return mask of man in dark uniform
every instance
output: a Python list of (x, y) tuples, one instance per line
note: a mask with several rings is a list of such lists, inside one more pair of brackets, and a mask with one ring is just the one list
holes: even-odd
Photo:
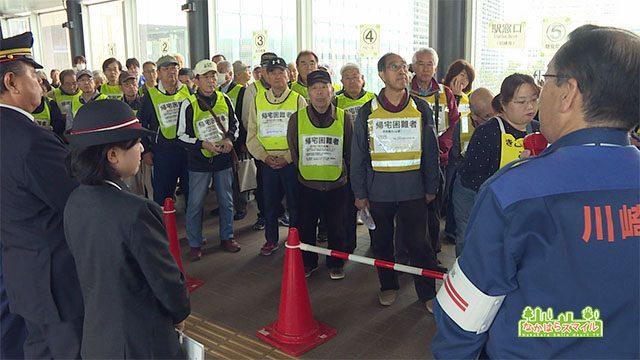
[[(25, 318), (28, 335), (24, 345), (24, 357), (29, 358), (79, 358), (83, 316), (83, 304), (74, 262), (65, 240), (63, 229), (63, 212), (68, 196), (78, 185), (68, 175), (64, 167), (67, 150), (63, 143), (51, 131), (38, 126), (30, 112), (34, 111), (41, 101), (41, 89), (34, 69), (43, 67), (31, 58), (32, 34), (28, 32), (2, 41), (0, 45), (0, 158), (1, 168), (0, 175), (1, 191), (0, 196), (2, 260), (3, 283), (7, 291), (10, 311)], [(1, 336), (3, 347), (21, 341), (19, 328)], [(4, 332), (5, 318), (3, 313), (2, 323)]]

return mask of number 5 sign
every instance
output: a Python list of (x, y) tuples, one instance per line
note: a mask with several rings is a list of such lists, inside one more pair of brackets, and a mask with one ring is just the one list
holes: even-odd
[(544, 55), (552, 55), (565, 41), (571, 25), (571, 19), (567, 17), (568, 18), (544, 18), (543, 21), (542, 48)]
[(252, 46), (253, 58), (260, 58), (261, 54), (267, 51), (267, 31), (265, 30), (253, 31), (253, 37)]
[(380, 24), (364, 24), (360, 25), (359, 48), (359, 57), (371, 57), (376, 58), (379, 56), (380, 48)]

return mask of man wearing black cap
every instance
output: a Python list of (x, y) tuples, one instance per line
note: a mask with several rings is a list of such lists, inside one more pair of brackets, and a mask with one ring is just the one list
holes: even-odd
[(139, 110), (141, 106), (141, 97), (138, 91), (138, 81), (136, 75), (130, 72), (126, 71), (120, 73), (119, 79), (119, 83), (123, 96), (122, 100), (133, 110), (136, 115)]
[(177, 183), (177, 179), (180, 178), (181, 188), (184, 189), (185, 203), (188, 199), (188, 187), (187, 151), (179, 145), (176, 139), (176, 134), (179, 108), (182, 101), (190, 96), (188, 88), (178, 80), (178, 62), (174, 56), (164, 55), (157, 61), (159, 82), (156, 88), (150, 88), (147, 95), (143, 97), (142, 105), (137, 115), (144, 127), (156, 132), (156, 138), (149, 140), (143, 139), (144, 150), (143, 161), (148, 165), (153, 165), (154, 175), (152, 179), (154, 199), (161, 207), (166, 197), (173, 197)]
[(78, 72), (76, 76), (79, 88), (81, 92), (79, 96), (75, 96), (72, 100), (70, 110), (67, 114), (66, 121), (66, 126), (67, 130), (72, 127), (73, 119), (78, 110), (84, 105), (95, 100), (103, 100), (108, 98), (108, 96), (99, 92), (97, 89), (93, 80), (93, 71), (86, 69)]
[[(127, 71), (124, 71), (120, 73), (118, 81), (122, 94), (123, 94), (122, 101), (126, 103), (134, 112), (136, 115), (141, 105), (141, 97), (138, 91), (138, 80), (135, 74)], [(125, 178), (124, 181), (132, 192), (142, 196), (146, 196), (145, 185), (145, 176), (148, 175), (149, 169), (142, 164), (141, 164), (140, 169), (135, 176)]]
[[(293, 114), (289, 120), (287, 137), (292, 159), (298, 170), (299, 191), (298, 200), (300, 240), (311, 245), (316, 244), (316, 226), (321, 215), (325, 217), (328, 235), (328, 247), (333, 250), (348, 251), (346, 244), (347, 225), (351, 225), (345, 222), (348, 196), (348, 164), (350, 157), (353, 117), (342, 109), (338, 109), (331, 103), (334, 91), (329, 73), (321, 69), (308, 73), (307, 82), (310, 105)], [(344, 278), (343, 265), (344, 261), (333, 257), (327, 257), (326, 263), (330, 271), (330, 278), (336, 280)], [(303, 259), (306, 277), (318, 268), (318, 254), (303, 251)], [(355, 228), (355, 221), (352, 225)]]
[(265, 230), (266, 243), (261, 250), (261, 254), (265, 256), (271, 255), (278, 247), (278, 212), (281, 205), (282, 194), (280, 187), (284, 188), (292, 226), (297, 225), (297, 205), (296, 192), (297, 184), (295, 167), (292, 163), (291, 156), (287, 142), (287, 128), (289, 119), (292, 114), (307, 105), (303, 97), (288, 88), (287, 63), (281, 58), (276, 58), (269, 61), (267, 68), (267, 78), (272, 88), (258, 94), (255, 100), (249, 103), (247, 146), (250, 153), (257, 159), (261, 161), (258, 165), (261, 169), (262, 175), (261, 180), (264, 194)]
[[(262, 75), (252, 83), (246, 86), (242, 102), (242, 115), (240, 119), (244, 128), (248, 130), (248, 125), (250, 112), (255, 112), (255, 100), (258, 93), (264, 92), (271, 87), (267, 78), (267, 65), (271, 59), (277, 58), (277, 54), (270, 52), (266, 52), (261, 55), (260, 74)], [(253, 227), (254, 230), (262, 230), (265, 228), (264, 209), (264, 192), (261, 185), (262, 174), (261, 167), (259, 163), (260, 160), (256, 159), (257, 163), (257, 187), (255, 194), (258, 210), (258, 218)], [(252, 111), (250, 104), (254, 105)], [(285, 210), (281, 208), (281, 213)]]
[[(32, 34), (28, 33), (1, 40), (0, 47), (0, 144), (1, 161), (0, 181), (2, 185), (0, 196), (2, 260), (2, 283), (7, 289), (9, 307), (12, 312), (24, 317), (28, 331), (28, 337), (24, 344), (24, 358), (79, 358), (83, 316), (83, 303), (74, 262), (66, 242), (62, 224), (64, 206), (70, 194), (78, 185), (69, 177), (64, 167), (67, 150), (63, 144), (52, 132), (37, 125), (30, 113), (38, 106), (41, 100), (41, 89), (35, 73), (35, 68), (43, 68), (31, 58)], [(23, 330), (8, 313), (4, 295), (2, 295), (2, 358), (21, 357), (20, 347), (24, 339)]]

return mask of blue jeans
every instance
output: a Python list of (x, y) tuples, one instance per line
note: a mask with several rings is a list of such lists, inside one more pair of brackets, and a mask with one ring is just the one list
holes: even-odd
[(463, 186), (461, 183), (460, 176), (457, 176), (454, 182), (453, 189), (452, 200), (454, 211), (454, 215), (456, 226), (456, 256), (460, 256), (461, 253), (464, 247), (465, 234), (470, 215), (471, 210), (475, 201), (476, 192)]
[(180, 178), (181, 185), (185, 198), (185, 202), (188, 203), (189, 191), (189, 182), (187, 166), (187, 154), (186, 150), (178, 146), (170, 145), (163, 145), (154, 147), (153, 156), (153, 172), (152, 181), (154, 192), (154, 201), (162, 206), (166, 197), (173, 197), (175, 192), (178, 178)]
[[(189, 201), (187, 205), (186, 225), (188, 241), (190, 247), (202, 247), (202, 227), (203, 205), (209, 186), (210, 181), (212, 176), (212, 172), (195, 172), (189, 171)], [(228, 240), (233, 239), (233, 191), (232, 187), (233, 177), (233, 172), (232, 168), (222, 170), (213, 172), (214, 184), (219, 207), (219, 232), (220, 240)]]
[(281, 188), (283, 188), (285, 193), (289, 213), (290, 227), (297, 227), (298, 223), (297, 198), (297, 189), (298, 185), (297, 176), (297, 169), (292, 163), (283, 168), (275, 170), (270, 167), (266, 164), (261, 162), (262, 172), (262, 181), (264, 196), (265, 228), (265, 238), (267, 242), (277, 244), (279, 240), (278, 225), (278, 218), (281, 207), (281, 201), (282, 197)]

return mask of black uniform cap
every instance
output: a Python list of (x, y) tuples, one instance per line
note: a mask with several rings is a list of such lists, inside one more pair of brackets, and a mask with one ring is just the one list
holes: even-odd
[(95, 100), (83, 106), (79, 109), (74, 119), (72, 128), (67, 137), (72, 146), (82, 148), (97, 145), (109, 144), (154, 135), (154, 132), (143, 128), (133, 111), (125, 102), (111, 99)]
[(15, 61), (23, 61), (33, 66), (34, 68), (39, 69), (43, 68), (43, 66), (37, 63), (33, 58), (31, 48), (33, 44), (33, 37), (31, 32), (25, 32), (25, 33), (8, 38), (0, 39), (0, 64)]

